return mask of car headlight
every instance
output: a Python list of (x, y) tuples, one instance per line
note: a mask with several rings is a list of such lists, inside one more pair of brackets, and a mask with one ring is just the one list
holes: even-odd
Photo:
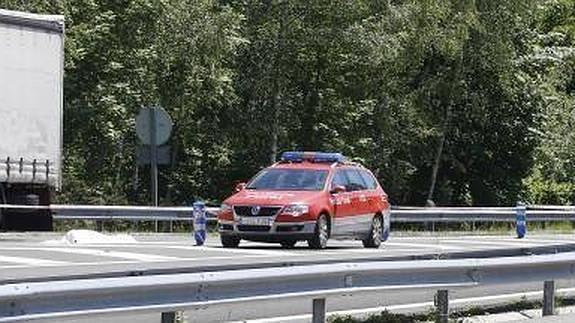
[(220, 207), (220, 211), (219, 212), (221, 213), (232, 212), (232, 206), (231, 206), (227, 204), (223, 203)]
[(289, 205), (285, 207), (282, 213), (294, 216), (299, 216), (304, 214), (309, 213), (309, 206), (304, 204), (296, 204), (292, 205)]

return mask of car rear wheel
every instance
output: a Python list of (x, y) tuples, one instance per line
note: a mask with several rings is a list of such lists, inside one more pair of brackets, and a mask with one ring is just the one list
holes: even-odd
[(296, 245), (297, 241), (295, 240), (283, 240), (285, 241), (281, 241), (280, 243), (282, 247), (287, 249), (292, 248)]
[(383, 225), (382, 216), (377, 215), (373, 218), (370, 232), (369, 237), (363, 240), (363, 246), (367, 248), (379, 248), (381, 244), (382, 240), (383, 229)]
[(221, 235), (220, 237), (221, 243), (224, 248), (237, 248), (239, 245), (241, 239), (236, 237), (231, 236), (227, 236)]
[(325, 249), (327, 245), (327, 241), (329, 237), (329, 227), (327, 219), (325, 214), (321, 214), (317, 220), (313, 236), (312, 238), (308, 240), (308, 246), (313, 249)]

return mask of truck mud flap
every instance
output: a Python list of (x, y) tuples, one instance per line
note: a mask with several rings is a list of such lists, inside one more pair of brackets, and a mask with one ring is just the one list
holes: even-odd
[(51, 214), (47, 211), (36, 211), (38, 212), (28, 213), (9, 212), (5, 211), (0, 215), (0, 229), (4, 231), (53, 231), (53, 220)]

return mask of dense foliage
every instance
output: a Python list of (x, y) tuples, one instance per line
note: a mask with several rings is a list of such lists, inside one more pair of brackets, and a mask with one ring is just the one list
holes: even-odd
[(161, 204), (182, 204), (198, 198), (218, 200), (230, 193), (233, 182), (245, 180), (275, 159), (281, 151), (294, 149), (340, 151), (359, 160), (374, 171), (396, 204), (422, 205), (429, 199), (440, 205), (514, 204), (518, 199), (549, 203), (574, 203), (575, 137), (570, 127), (575, 123), (575, 3), (571, 0), (399, 0), (381, 1), (359, 0), (240, 0), (68, 0), (0, 0), (0, 8), (66, 15), (65, 114), (65, 187), (59, 198), (65, 202), (100, 203), (148, 203), (148, 170), (134, 162), (138, 144), (133, 121), (140, 107), (159, 104), (169, 112), (176, 123), (171, 141), (172, 163), (160, 169)]

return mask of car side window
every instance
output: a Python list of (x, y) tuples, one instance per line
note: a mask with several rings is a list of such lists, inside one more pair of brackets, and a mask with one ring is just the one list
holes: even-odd
[(346, 169), (345, 172), (349, 180), (349, 183), (347, 189), (349, 191), (353, 191), (366, 190), (367, 186), (362, 177), (358, 169)]
[(343, 170), (337, 170), (334, 175), (333, 179), (332, 180), (331, 187), (332, 189), (337, 186), (342, 186), (346, 188), (347, 191), (348, 187), (348, 180)]
[(365, 170), (361, 170), (360, 173), (363, 179), (366, 184), (368, 189), (376, 189), (378, 185), (377, 182), (374, 177), (369, 172)]

